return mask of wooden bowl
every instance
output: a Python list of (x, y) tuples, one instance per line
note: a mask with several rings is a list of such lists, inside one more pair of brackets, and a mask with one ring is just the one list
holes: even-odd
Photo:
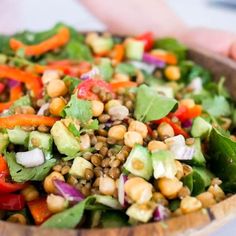
[[(48, 229), (32, 226), (24, 226), (0, 221), (0, 236), (76, 236), (132, 236), (147, 236), (151, 235), (160, 236), (183, 235), (191, 234), (197, 236), (207, 235), (223, 225), (236, 215), (236, 194), (232, 196), (208, 209), (204, 209), (197, 212), (169, 219), (163, 222), (145, 224), (134, 227), (130, 227), (107, 229), (86, 229), (72, 230)], [(211, 71), (216, 81), (223, 75), (226, 79), (226, 84), (233, 98), (236, 99), (236, 63), (227, 58), (226, 58), (196, 47), (192, 47), (189, 51), (189, 57), (198, 63)]]

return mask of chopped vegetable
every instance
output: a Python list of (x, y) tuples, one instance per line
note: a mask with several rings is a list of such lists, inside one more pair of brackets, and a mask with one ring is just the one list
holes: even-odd
[(17, 194), (5, 194), (0, 196), (0, 210), (17, 211), (22, 210), (24, 207), (25, 203), (23, 195)]

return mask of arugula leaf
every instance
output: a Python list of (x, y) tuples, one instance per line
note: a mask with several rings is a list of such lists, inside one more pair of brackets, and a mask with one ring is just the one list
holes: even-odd
[(68, 85), (70, 93), (72, 93), (74, 90), (78, 85), (78, 84), (82, 82), (82, 80), (78, 79), (79, 78), (68, 76), (64, 76), (66, 77), (62, 80)]
[(121, 63), (117, 65), (115, 69), (116, 74), (117, 73), (126, 74), (130, 76), (131, 76), (131, 77), (136, 75), (136, 70), (135, 66), (134, 66), (131, 64), (125, 63)]
[(113, 73), (113, 68), (111, 62), (111, 60), (107, 58), (103, 58), (100, 60), (100, 64), (97, 66), (103, 79), (106, 81), (110, 81), (112, 77)]
[(79, 137), (80, 137), (80, 132), (73, 123), (70, 123), (68, 127), (68, 129), (74, 136)]
[(91, 201), (95, 200), (95, 197), (93, 196), (89, 196), (91, 197), (88, 197), (84, 200), (80, 202), (74, 206), (60, 213), (55, 214), (42, 224), (42, 227), (49, 228), (61, 228), (68, 229), (75, 228), (81, 220), (83, 216), (85, 210), (88, 205), (90, 205)]
[(159, 95), (157, 93), (155, 90), (145, 85), (141, 85), (138, 89), (137, 91), (137, 95), (134, 115), (137, 120), (145, 122), (156, 120), (160, 119), (166, 116), (169, 112), (173, 110), (177, 104), (177, 101), (174, 99)]
[(236, 170), (236, 142), (232, 140), (228, 137), (221, 133), (218, 129), (214, 128), (212, 128), (212, 129), (209, 140), (209, 153), (208, 151), (209, 158), (209, 162), (212, 170), (223, 182), (222, 186), (225, 191), (234, 192), (236, 192), (236, 174), (235, 176)]
[(186, 46), (181, 43), (175, 39), (173, 38), (163, 38), (155, 41), (155, 45), (154, 43), (155, 48), (158, 48), (163, 49), (169, 51), (173, 53), (177, 56), (179, 60), (184, 60), (186, 58), (186, 54), (187, 50)]
[(64, 110), (66, 117), (76, 118), (77, 119), (84, 123), (88, 122), (92, 117), (92, 106), (90, 101), (88, 101), (80, 99), (77, 98), (77, 94), (73, 94), (75, 95), (72, 95), (70, 100), (66, 107), (65, 106)]
[(205, 111), (209, 113), (211, 115), (216, 117), (223, 116), (228, 116), (232, 113), (231, 112), (230, 106), (228, 102), (225, 98), (226, 97), (220, 96), (216, 96), (213, 98), (209, 98), (205, 100), (203, 100), (202, 104)]
[(40, 166), (31, 168), (26, 168), (16, 162), (15, 155), (15, 153), (6, 153), (5, 156), (7, 160), (7, 164), (8, 164), (10, 170), (10, 174), (12, 178), (15, 182), (25, 182), (30, 180), (33, 181), (42, 181), (47, 175), (52, 167), (55, 165), (56, 161), (55, 159), (51, 159), (46, 161), (45, 163)]

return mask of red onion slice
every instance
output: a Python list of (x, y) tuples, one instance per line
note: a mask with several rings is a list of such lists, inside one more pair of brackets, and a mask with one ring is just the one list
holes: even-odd
[(127, 203), (125, 199), (125, 191), (124, 187), (125, 183), (128, 179), (128, 177), (126, 175), (122, 174), (121, 174), (119, 178), (118, 185), (118, 200), (122, 207), (127, 207)]
[(37, 115), (44, 115), (44, 112), (48, 109), (50, 104), (48, 103), (46, 103), (42, 105), (39, 110), (38, 109)]
[(143, 61), (149, 64), (155, 65), (157, 68), (163, 68), (165, 66), (165, 62), (162, 61), (147, 53), (144, 53), (143, 56)]
[(169, 217), (170, 216), (170, 212), (169, 209), (168, 209), (162, 205), (158, 204), (153, 214), (153, 217), (154, 221), (160, 221), (165, 219)]

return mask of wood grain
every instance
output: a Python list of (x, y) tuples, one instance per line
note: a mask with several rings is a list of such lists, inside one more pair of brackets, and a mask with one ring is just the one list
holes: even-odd
[[(134, 227), (129, 227), (110, 229), (100, 229), (86, 230), (82, 229), (78, 230), (70, 230), (44, 229), (39, 227), (18, 225), (1, 221), (0, 222), (0, 236), (152, 236), (161, 236), (184, 235), (192, 235), (197, 236), (208, 235), (209, 232), (212, 232), (236, 215), (236, 195), (233, 196), (213, 206), (207, 210), (203, 210), (193, 213), (169, 219), (163, 222), (146, 224)], [(211, 71), (217, 81), (221, 76), (225, 76), (226, 80), (226, 84), (232, 96), (236, 99), (236, 63), (228, 59), (202, 49), (196, 47), (192, 47), (188, 54), (190, 58)]]

